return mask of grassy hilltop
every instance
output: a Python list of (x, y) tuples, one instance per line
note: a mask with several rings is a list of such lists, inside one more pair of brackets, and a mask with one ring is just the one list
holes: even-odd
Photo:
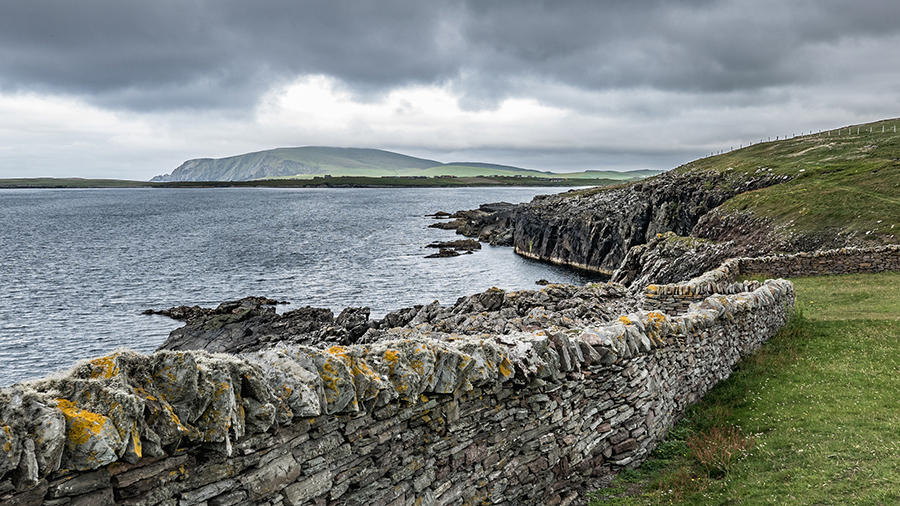
[(801, 234), (824, 237), (840, 233), (851, 234), (872, 243), (896, 243), (900, 228), (900, 130), (900, 119), (891, 119), (782, 140), (760, 143), (720, 155), (704, 158), (679, 167), (677, 171), (704, 170), (733, 174), (736, 181), (740, 176), (767, 172), (784, 175), (791, 178), (783, 183), (759, 190), (740, 194), (726, 202), (717, 212), (722, 215), (748, 213), (768, 221), (769, 225), (782, 234)]

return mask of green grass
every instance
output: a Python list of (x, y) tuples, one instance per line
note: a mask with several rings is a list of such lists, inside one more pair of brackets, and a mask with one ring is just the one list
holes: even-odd
[(755, 215), (767, 217), (786, 234), (791, 233), (825, 237), (841, 231), (854, 231), (876, 242), (895, 243), (900, 232), (900, 132), (894, 132), (900, 125), (900, 119), (892, 119), (784, 140), (764, 142), (720, 155), (708, 157), (682, 166), (678, 170), (700, 169), (734, 174), (735, 178), (752, 176), (764, 173), (787, 175), (793, 177), (791, 181), (760, 190), (739, 195), (725, 203), (721, 209), (733, 211), (752, 211)]
[(828, 321), (833, 320), (900, 320), (900, 272), (885, 272), (877, 274), (859, 275), (823, 276), (807, 278), (800, 278), (793, 280), (798, 294), (807, 295), (796, 302), (804, 309), (805, 316), (812, 320)]
[[(641, 468), (613, 481), (614, 492), (598, 491), (592, 505), (721, 504), (899, 504), (900, 496), (900, 311), (899, 273), (874, 274), (794, 279), (799, 311), (789, 325), (754, 354), (743, 361), (730, 378), (717, 386), (672, 429), (669, 436)], [(726, 472), (711, 472), (698, 461), (687, 443), (691, 438), (714, 443), (725, 449), (729, 442), (713, 433), (713, 428), (737, 427), (746, 443), (752, 441)]]

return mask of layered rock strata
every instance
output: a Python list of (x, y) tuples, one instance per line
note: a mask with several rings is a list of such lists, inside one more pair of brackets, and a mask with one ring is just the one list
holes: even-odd
[(613, 470), (637, 466), (685, 408), (731, 372), (733, 365), (783, 326), (794, 301), (790, 282), (769, 280), (751, 292), (708, 298), (675, 318), (651, 311), (635, 311), (612, 322), (552, 334), (544, 330), (513, 333), (381, 340), (370, 344), (319, 348), (282, 343), (239, 355), (211, 354), (204, 351), (160, 351), (148, 357), (125, 351), (82, 363), (63, 376), (18, 384), (0, 391), (0, 504), (259, 505), (371, 504), (376, 505), (451, 504), (571, 504), (592, 480)]
[(455, 214), (456, 219), (440, 226), (493, 244), (512, 245), (518, 254), (543, 261), (611, 275), (618, 269), (630, 249), (646, 243), (659, 234), (671, 232), (681, 236), (688, 236), (703, 216), (737, 194), (762, 188), (786, 181), (789, 177), (767, 173), (747, 174), (680, 168), (644, 181), (614, 187), (535, 197), (530, 203), (494, 210), (493, 205), (483, 206), (479, 209)]

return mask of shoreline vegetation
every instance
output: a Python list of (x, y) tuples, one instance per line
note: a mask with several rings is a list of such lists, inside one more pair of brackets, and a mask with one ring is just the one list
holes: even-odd
[(562, 177), (543, 178), (507, 176), (465, 177), (426, 177), (416, 178), (339, 176), (337, 177), (315, 177), (311, 179), (272, 179), (245, 181), (199, 181), (153, 182), (109, 179), (57, 178), (14, 178), (0, 179), (0, 189), (55, 189), (98, 188), (214, 188), (237, 187), (290, 188), (377, 188), (436, 187), (568, 187), (609, 186), (631, 181), (604, 178)]

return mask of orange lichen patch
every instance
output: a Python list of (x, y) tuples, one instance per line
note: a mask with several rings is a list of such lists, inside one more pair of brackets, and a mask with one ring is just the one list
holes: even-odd
[(660, 312), (652, 311), (648, 313), (648, 319), (655, 324), (660, 324), (666, 320), (666, 316)]
[(648, 312), (647, 317), (648, 335), (655, 340), (661, 341), (661, 335), (666, 320), (666, 316), (659, 312)]
[(203, 441), (221, 441), (232, 425), (231, 413), (229, 409), (232, 404), (229, 398), (232, 394), (232, 387), (230, 383), (226, 381), (214, 382), (215, 387), (209, 406), (201, 418), (208, 422), (202, 434)]
[(409, 365), (415, 372), (421, 376), (425, 376), (425, 362), (420, 358), (422, 353), (427, 353), (430, 351), (428, 346), (422, 342), (420, 345), (416, 347), (413, 351), (414, 357), (409, 361)]
[(504, 356), (500, 364), (499, 365), (498, 369), (499, 373), (505, 377), (503, 378), (508, 378), (512, 376), (513, 372), (512, 363)]
[(391, 364), (396, 364), (400, 358), (399, 353), (395, 350), (389, 350), (391, 349), (385, 351), (384, 356), (385, 361)]
[(68, 432), (68, 437), (71, 442), (76, 445), (81, 445), (87, 443), (92, 436), (97, 436), (101, 434), (102, 430), (108, 419), (102, 415), (77, 408), (71, 401), (64, 399), (57, 399), (57, 406), (63, 414), (69, 427)]
[(330, 404), (337, 401), (340, 397), (340, 390), (338, 384), (340, 378), (339, 373), (336, 369), (331, 358), (325, 360), (321, 367), (321, 376), (325, 392), (326, 401)]
[(12, 432), (9, 426), (3, 425), (5, 426), (0, 426), (0, 430), (4, 431), (5, 437), (5, 442), (2, 448), (4, 452), (9, 453), (12, 451)]
[(147, 400), (154, 401), (158, 401), (159, 399), (148, 392), (140, 385), (137, 385), (132, 387), (133, 392), (140, 397)]
[(131, 443), (135, 454), (138, 458), (142, 458), (142, 443), (140, 438), (137, 423), (138, 422), (134, 422), (132, 427), (131, 434)]
[(355, 379), (361, 375), (369, 377), (372, 380), (380, 380), (380, 377), (365, 361), (351, 355), (346, 347), (339, 346), (333, 346), (327, 350), (327, 352), (342, 360), (346, 365)]
[(116, 363), (116, 358), (119, 354), (115, 354), (104, 357), (101, 357), (90, 361), (89, 363), (91, 367), (91, 379), (109, 379), (119, 374), (119, 369)]
[(389, 368), (389, 377), (398, 393), (406, 393), (409, 389), (409, 383), (406, 381), (402, 381), (409, 375), (402, 372), (406, 369), (402, 364), (400, 358), (400, 353), (396, 350), (389, 349), (384, 352), (383, 359)]
[(620, 322), (625, 325), (630, 325), (634, 323), (626, 316), (624, 315), (618, 319), (619, 321)]

